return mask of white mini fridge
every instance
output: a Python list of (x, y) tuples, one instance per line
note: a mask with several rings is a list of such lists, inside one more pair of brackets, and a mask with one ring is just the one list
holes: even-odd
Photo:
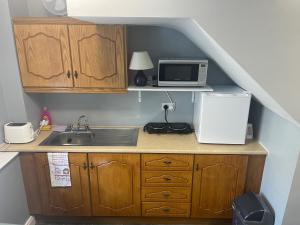
[(200, 143), (231, 144), (245, 144), (249, 112), (251, 97), (250, 93), (236, 86), (215, 86), (213, 92), (198, 92), (195, 97), (193, 123), (197, 140)]

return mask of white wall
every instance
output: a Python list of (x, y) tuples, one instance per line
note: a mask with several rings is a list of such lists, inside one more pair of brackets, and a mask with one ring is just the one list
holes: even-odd
[(294, 175), (293, 181), (291, 189), (289, 196), (288, 205), (287, 203), (286, 211), (283, 222), (284, 225), (294, 225), (299, 224), (300, 218), (299, 212), (300, 206), (300, 161), (300, 157), (298, 157), (298, 160), (295, 174)]
[(0, 84), (0, 128), (1, 126), (0, 133), (0, 145), (3, 142), (4, 138), (3, 130), (3, 126), (7, 120), (7, 114), (5, 105), (3, 96), (1, 82)]
[(43, 6), (42, 1), (43, 0), (24, 0), (22, 1), (27, 1), (28, 9), (28, 15), (31, 16), (40, 17), (51, 16)]
[(20, 159), (16, 158), (9, 162), (6, 166), (0, 170), (0, 224), (4, 223), (13, 224), (24, 224), (29, 217), (26, 198), (22, 176), (21, 171), (19, 160)]
[[(26, 113), (25, 106), (23, 98), (23, 92), (20, 80), (18, 65), (15, 48), (15, 45), (13, 35), (12, 25), (8, 2), (7, 0), (1, 0), (0, 15), (0, 29), (1, 33), (0, 52), (0, 56), (1, 60), (0, 62), (1, 74), (1, 78), (0, 80), (2, 88), (3, 97), (5, 104), (7, 112), (7, 120), (12, 121), (26, 121)], [(22, 10), (18, 10), (18, 13), (21, 11)], [(14, 10), (15, 13), (17, 10)]]
[(28, 16), (27, 0), (8, 0), (9, 7), (10, 11), (10, 14), (14, 16)]
[[(10, 12), (8, 2), (7, 0), (0, 0), (0, 50), (0, 124), (1, 128), (0, 133), (0, 145), (3, 141), (3, 123), (13, 120), (19, 121), (20, 120), (26, 121), (27, 119), (23, 97), (23, 93), (20, 84), (18, 67), (13, 40), (10, 13), (21, 15), (25, 12), (26, 14), (26, 6), (20, 2), (20, 8), (12, 7)], [(0, 223), (20, 224), (24, 224), (29, 216), (27, 207), (27, 203), (22, 178), (21, 171), (18, 158), (15, 158), (14, 160), (8, 163), (5, 167), (0, 169)], [(10, 3), (16, 6), (16, 1), (11, 0)], [(0, 158), (4, 155), (10, 153), (1, 153)]]
[[(256, 104), (253, 110), (255, 113), (251, 116), (255, 123), (254, 126), (256, 132), (258, 132), (257, 137), (259, 141), (269, 152), (266, 161), (262, 183), (261, 191), (266, 197), (273, 207), (275, 211), (275, 225), (281, 225), (284, 217), (287, 205), (295, 205), (291, 202), (299, 202), (300, 199), (289, 198), (289, 194), (291, 189), (299, 153), (300, 149), (300, 128), (289, 122), (283, 119), (271, 111), (260, 105)], [(299, 196), (299, 189), (294, 189), (294, 193), (293, 196)], [(298, 215), (294, 215), (289, 220), (298, 219), (298, 223), (300, 221)]]
[(23, 92), (23, 90), (19, 74), (19, 70), (17, 57), (16, 52), (11, 18), (15, 16), (29, 16), (26, 0), (1, 0), (1, 20), (0, 29), (1, 33), (0, 52), (0, 58), (2, 59), (0, 63), (1, 73), (1, 77), (0, 82), (2, 86), (2, 90), (3, 98), (7, 113), (6, 121), (12, 121), (19, 122), (30, 121), (34, 123), (35, 127), (37, 127), (40, 115), (40, 107), (36, 101), (34, 101), (33, 97)]
[[(300, 82), (298, 60), (300, 32), (300, 2), (296, 0), (277, 1), (271, 0), (262, 1), (258, 0), (247, 1), (233, 0), (222, 1), (216, 0), (129, 0), (125, 1), (111, 0), (92, 0), (88, 1), (74, 0), (68, 0), (68, 15), (92, 21), (112, 23), (154, 23), (175, 26), (191, 37), (201, 47), (210, 46), (210, 48), (203, 48), (210, 56), (216, 60), (235, 82), (253, 93), (266, 106), (291, 121), (300, 121), (300, 106), (289, 99), (291, 95), (297, 100), (300, 96), (298, 86)], [(198, 26), (197, 36), (201, 35), (200, 39), (194, 36), (195, 32), (195, 26)], [(174, 25), (174, 19), (182, 18), (179, 22)], [(196, 24), (186, 18), (193, 18)]]

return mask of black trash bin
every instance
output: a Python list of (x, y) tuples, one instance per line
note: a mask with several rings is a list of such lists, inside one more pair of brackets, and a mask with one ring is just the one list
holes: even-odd
[(233, 225), (274, 225), (274, 216), (273, 212), (263, 199), (261, 196), (257, 195), (252, 192), (249, 192), (235, 199), (233, 203), (233, 210), (234, 214), (233, 219)]

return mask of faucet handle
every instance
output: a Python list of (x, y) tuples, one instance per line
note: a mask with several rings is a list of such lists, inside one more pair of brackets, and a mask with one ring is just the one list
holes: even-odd
[(88, 117), (85, 115), (81, 115), (78, 119), (77, 125), (77, 129), (80, 130), (84, 129), (85, 130), (89, 130)]
[(72, 131), (73, 127), (73, 124), (68, 124), (65, 130), (66, 132), (71, 131)]

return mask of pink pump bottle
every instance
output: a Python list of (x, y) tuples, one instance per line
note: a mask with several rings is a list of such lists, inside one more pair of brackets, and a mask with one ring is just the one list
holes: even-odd
[(42, 111), (40, 124), (41, 126), (41, 130), (46, 131), (52, 130), (51, 129), (52, 122), (51, 117), (50, 112), (49, 112), (47, 107), (43, 107), (43, 111)]

